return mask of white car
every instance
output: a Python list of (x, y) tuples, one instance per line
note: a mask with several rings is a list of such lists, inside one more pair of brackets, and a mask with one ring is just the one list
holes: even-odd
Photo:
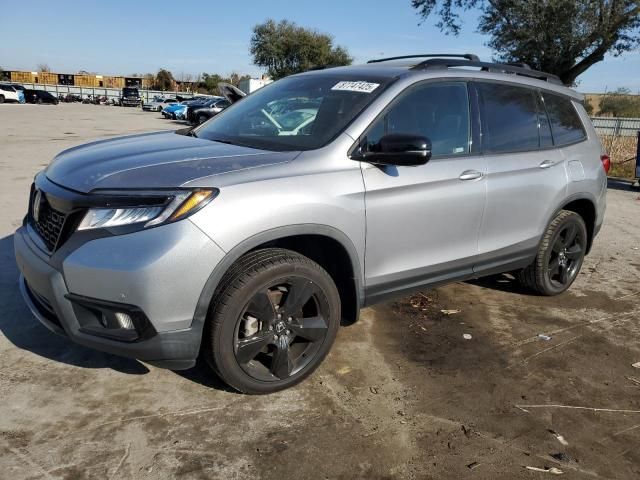
[(6, 102), (4, 101), (11, 102), (20, 102), (20, 96), (18, 92), (12, 85), (6, 84), (0, 84), (0, 104)]
[(161, 111), (166, 106), (177, 102), (177, 100), (172, 98), (155, 98), (153, 101), (144, 103), (142, 109), (146, 111)]

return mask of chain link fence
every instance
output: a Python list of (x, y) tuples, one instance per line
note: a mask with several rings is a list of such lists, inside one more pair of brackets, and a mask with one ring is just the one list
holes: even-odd
[(617, 177), (636, 178), (640, 173), (637, 168), (639, 149), (638, 143), (640, 140), (640, 118), (593, 117), (591, 120), (599, 136), (604, 147), (611, 159), (612, 166), (609, 174)]

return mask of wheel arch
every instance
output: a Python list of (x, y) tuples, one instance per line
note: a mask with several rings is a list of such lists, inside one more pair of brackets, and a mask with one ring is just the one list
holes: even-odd
[(364, 297), (363, 275), (356, 247), (347, 235), (331, 226), (312, 224), (303, 224), (276, 228), (253, 235), (228, 251), (223, 259), (214, 269), (210, 275), (200, 295), (194, 315), (194, 326), (203, 327), (212, 301), (222, 277), (235, 262), (248, 252), (265, 247), (278, 247), (290, 249), (308, 257), (320, 264), (330, 274), (337, 286), (343, 305), (342, 321), (347, 324), (355, 322)]
[(596, 216), (596, 207), (595, 200), (585, 195), (579, 194), (568, 198), (560, 208), (555, 212), (551, 220), (553, 220), (560, 210), (566, 210), (574, 212), (580, 215), (583, 219), (587, 228), (587, 246), (586, 255), (590, 252), (595, 234)]

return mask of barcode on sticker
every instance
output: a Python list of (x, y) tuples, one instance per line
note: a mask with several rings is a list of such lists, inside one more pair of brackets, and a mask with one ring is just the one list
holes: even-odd
[(361, 81), (341, 81), (332, 87), (331, 90), (349, 91), (365, 93), (370, 93), (376, 89), (380, 84)]

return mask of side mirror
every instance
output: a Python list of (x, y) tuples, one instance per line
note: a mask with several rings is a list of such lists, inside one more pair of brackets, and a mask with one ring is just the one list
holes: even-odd
[(416, 166), (426, 164), (431, 157), (431, 142), (427, 137), (408, 134), (390, 134), (382, 137), (376, 145), (369, 151), (359, 152), (351, 158), (371, 163), (383, 165), (410, 166)]

